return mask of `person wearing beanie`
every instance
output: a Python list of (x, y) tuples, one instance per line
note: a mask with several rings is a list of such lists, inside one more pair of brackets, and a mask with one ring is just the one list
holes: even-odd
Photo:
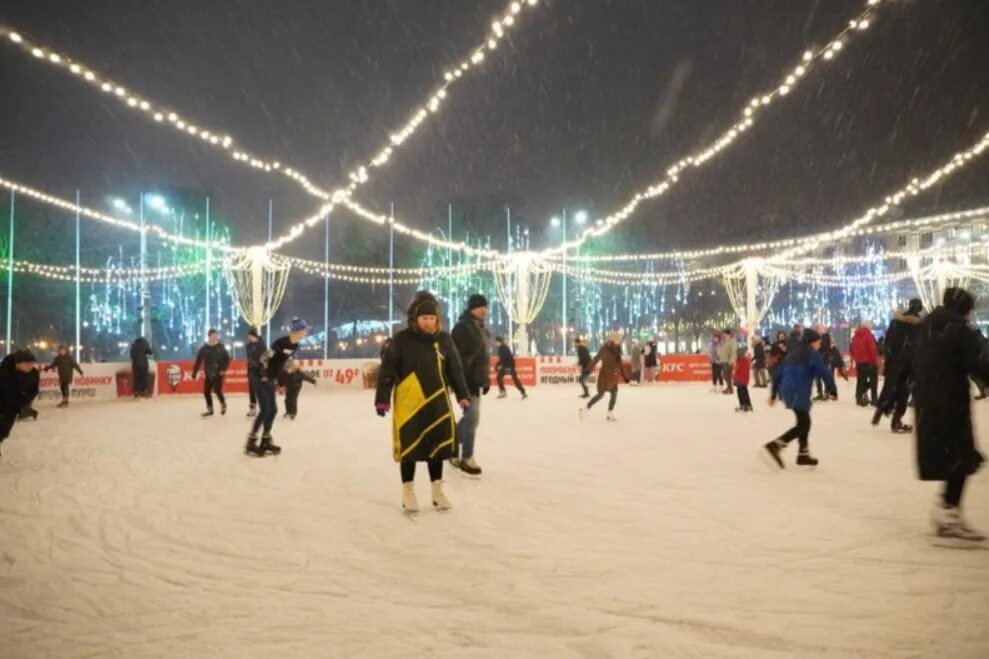
[(578, 337), (574, 341), (575, 349), (578, 361), (576, 366), (580, 369), (579, 383), (583, 392), (580, 398), (589, 398), (590, 394), (587, 386), (587, 382), (591, 374), (591, 368), (592, 359), (589, 351), (583, 340)]
[(480, 294), (474, 294), (469, 297), (467, 306), (452, 331), (452, 338), (461, 361), (470, 403), (457, 425), (457, 443), (459, 455), (455, 454), (451, 460), (451, 465), (472, 477), (479, 477), (483, 471), (474, 458), (476, 435), (480, 420), (481, 399), (490, 389), (490, 334), (486, 324), (488, 305), (486, 298)]
[(984, 339), (969, 326), (969, 317), (974, 305), (974, 297), (964, 289), (951, 287), (945, 290), (942, 304), (922, 320), (916, 332), (913, 364), (918, 476), (925, 481), (944, 481), (944, 488), (930, 516), (936, 536), (949, 544), (957, 543), (966, 546), (984, 542), (986, 536), (967, 525), (961, 511), (961, 501), (967, 479), (979, 469), (984, 460), (975, 443), (972, 420), (969, 376), (975, 376), (984, 380), (989, 379), (989, 350)]
[(498, 399), (507, 397), (504, 381), (506, 374), (511, 375), (514, 385), (520, 393), (524, 401), (528, 396), (518, 376), (513, 352), (502, 337), (496, 337), (497, 351), (497, 362), (496, 366), (497, 374), (497, 382), (499, 389)]
[(63, 345), (58, 348), (57, 354), (50, 365), (44, 367), (43, 371), (48, 372), (53, 370), (57, 371), (62, 397), (62, 401), (56, 406), (59, 408), (65, 408), (69, 406), (70, 390), (74, 371), (84, 376), (83, 371), (75, 359), (68, 352), (67, 347)]
[[(275, 393), (277, 379), (298, 348), (301, 341), (309, 334), (309, 324), (297, 317), (290, 322), (290, 334), (277, 339), (260, 359), (261, 372), (253, 377), (252, 384), (255, 389), (260, 411), (254, 419), (245, 447), (245, 454), (257, 457), (263, 457), (269, 454), (280, 455), (282, 448), (274, 443), (271, 433), (278, 410)], [(258, 431), (263, 432), (258, 445)]]
[(733, 375), (733, 381), (737, 394), (739, 405), (735, 412), (753, 412), (752, 404), (748, 389), (750, 381), (751, 367), (751, 361), (745, 348), (738, 348)]
[(304, 382), (308, 382), (314, 386), (317, 386), (317, 380), (302, 370), (297, 362), (293, 360), (287, 364), (278, 377), (278, 384), (284, 389), (285, 397), (285, 412), (284, 417), (294, 421), (298, 412), (298, 398)]
[(382, 418), (392, 411), (392, 440), (393, 458), (399, 464), (402, 483), (402, 508), (407, 513), (417, 513), (419, 508), (414, 489), (416, 462), (426, 462), (429, 470), (433, 506), (438, 510), (445, 511), (452, 507), (442, 490), (443, 462), (457, 454), (457, 435), (455, 418), (448, 391), (451, 387), (461, 409), (466, 411), (470, 405), (470, 396), (458, 351), (450, 335), (441, 331), (440, 308), (434, 297), (417, 294), (408, 310), (408, 326), (393, 336), (383, 357), (375, 395), (375, 411)]
[(6, 356), (0, 363), (0, 445), (9, 436), (13, 426), (24, 411), (30, 409), (31, 403), (39, 393), (40, 378), (35, 357), (29, 350), (19, 350)]
[(872, 420), (872, 425), (877, 426), (883, 416), (892, 414), (891, 431), (895, 433), (908, 433), (913, 431), (913, 427), (902, 422), (903, 417), (906, 413), (913, 381), (912, 365), (914, 350), (915, 336), (920, 324), (923, 305), (921, 299), (911, 299), (905, 312), (896, 311), (885, 334), (884, 349), (884, 380), (882, 390)]
[(151, 346), (147, 339), (142, 336), (135, 339), (131, 346), (130, 351), (133, 381), (133, 392), (135, 400), (149, 397), (151, 393), (147, 391), (150, 371), (149, 358), (153, 353)]
[(222, 415), (226, 415), (227, 407), (223, 390), (223, 380), (230, 363), (230, 357), (224, 344), (220, 341), (217, 330), (209, 329), (207, 336), (207, 343), (202, 346), (198, 352), (194, 364), (192, 374), (193, 382), (196, 378), (201, 367), (204, 373), (203, 391), (207, 406), (206, 411), (201, 415), (205, 418), (214, 415), (212, 394), (215, 393), (220, 402)]
[[(815, 467), (819, 461), (809, 454), (809, 433), (811, 425), (811, 393), (815, 378), (819, 378), (823, 381), (832, 400), (837, 400), (838, 394), (834, 380), (819, 351), (821, 336), (815, 329), (805, 329), (797, 346), (789, 349), (786, 358), (774, 373), (774, 389), (778, 391), (787, 408), (795, 414), (796, 425), (764, 446), (762, 453), (773, 469), (781, 469), (785, 467), (781, 452), (795, 439), (799, 442), (799, 452), (796, 462), (798, 466)], [(776, 399), (771, 397), (769, 405), (775, 405)]]
[(262, 357), (267, 352), (267, 347), (259, 332), (256, 328), (250, 328), (248, 332), (245, 352), (246, 354), (249, 395), (249, 406), (248, 417), (254, 417), (257, 413), (257, 393), (254, 383), (261, 377), (263, 368), (261, 362)]
[(618, 385), (618, 378), (625, 378), (622, 368), (621, 346), (622, 338), (621, 333), (616, 332), (611, 334), (606, 342), (601, 347), (588, 368), (588, 372), (593, 372), (596, 366), (600, 364), (600, 370), (597, 380), (597, 394), (589, 400), (586, 408), (582, 407), (578, 409), (579, 417), (582, 421), (587, 413), (593, 406), (603, 398), (606, 393), (610, 395), (607, 417), (607, 421), (617, 421), (613, 413), (617, 401)]

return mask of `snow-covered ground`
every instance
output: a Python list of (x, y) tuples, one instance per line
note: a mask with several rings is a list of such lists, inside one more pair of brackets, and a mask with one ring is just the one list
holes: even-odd
[[(48, 657), (725, 657), (862, 656), (989, 657), (989, 552), (931, 547), (926, 519), (936, 487), (914, 477), (912, 438), (870, 428), (867, 412), (845, 400), (815, 408), (811, 448), (822, 461), (818, 470), (771, 473), (756, 454), (760, 444), (787, 428), (792, 416), (782, 408), (767, 409), (763, 390), (755, 390), (756, 414), (736, 415), (733, 400), (693, 384), (621, 390), (617, 424), (605, 423), (603, 404), (582, 424), (576, 418), (576, 391), (568, 387), (535, 389), (529, 400), (485, 398), (477, 456), (486, 473), (480, 482), (447, 473), (451, 513), (424, 512), (412, 520), (401, 514), (398, 469), (390, 458), (389, 421), (374, 417), (368, 392), (303, 390), (299, 420), (275, 425), (283, 456), (258, 460), (240, 453), (246, 429), (244, 398), (233, 398), (230, 415), (202, 421), (200, 398), (74, 405), (67, 412), (44, 406), (39, 422), (17, 425), (0, 458), (0, 658)], [(989, 530), (989, 478), (979, 473), (965, 498), (973, 526)], [(419, 503), (429, 505), (425, 468), (418, 478)], [(989, 429), (989, 405), (978, 406), (979, 427)]]

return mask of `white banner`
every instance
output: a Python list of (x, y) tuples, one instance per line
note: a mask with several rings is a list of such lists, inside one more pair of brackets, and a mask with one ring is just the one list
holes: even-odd
[[(118, 398), (118, 374), (130, 373), (130, 363), (85, 363), (80, 365), (85, 375), (80, 375), (75, 371), (71, 388), (70, 401), (97, 400), (110, 400)], [(61, 394), (57, 370), (47, 372), (41, 371), (38, 401), (61, 401)], [(150, 369), (154, 373), (154, 364)]]

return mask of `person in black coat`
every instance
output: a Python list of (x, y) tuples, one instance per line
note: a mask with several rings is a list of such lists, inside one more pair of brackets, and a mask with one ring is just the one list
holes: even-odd
[(470, 398), (458, 351), (451, 337), (440, 329), (440, 310), (437, 300), (427, 292), (418, 292), (408, 308), (408, 327), (394, 335), (382, 363), (375, 398), (375, 412), (383, 418), (392, 408), (392, 394), (394, 398), (392, 439), (393, 457), (399, 464), (403, 486), (402, 508), (410, 514), (419, 510), (414, 491), (414, 480), (417, 462), (427, 462), (432, 488), (432, 501), (437, 510), (447, 510), (451, 507), (442, 490), (443, 462), (457, 454), (456, 446), (457, 436), (453, 409), (448, 392), (451, 387), (462, 410), (470, 407)]
[(149, 367), (149, 358), (153, 353), (150, 344), (144, 336), (136, 338), (130, 349), (130, 354), (133, 378), (133, 390), (135, 398), (147, 397), (149, 394), (148, 390)]
[(776, 334), (776, 339), (771, 346), (768, 361), (768, 368), (770, 376), (770, 381), (772, 385), (771, 396), (771, 400), (778, 399), (778, 392), (775, 385), (775, 377), (776, 371), (785, 359), (788, 351), (788, 340), (786, 332), (780, 331)]
[(931, 515), (937, 536), (981, 543), (986, 537), (967, 526), (961, 513), (961, 500), (967, 478), (980, 468), (983, 458), (975, 444), (971, 413), (969, 378), (972, 374), (989, 380), (989, 356), (986, 344), (968, 324), (975, 299), (962, 288), (947, 288), (944, 294), (943, 304), (932, 311), (920, 324), (915, 337), (915, 351), (913, 360), (918, 472), (921, 480), (945, 482), (942, 498)]
[(73, 371), (77, 371), (80, 375), (84, 375), (82, 369), (73, 357), (68, 353), (67, 348), (64, 346), (59, 346), (57, 354), (52, 363), (44, 368), (45, 373), (57, 369), (62, 397), (62, 401), (56, 407), (61, 408), (69, 407), (70, 387), (73, 378)]
[(506, 374), (511, 375), (514, 385), (521, 394), (523, 400), (527, 398), (527, 394), (518, 376), (513, 352), (502, 337), (497, 337), (495, 341), (497, 345), (497, 382), (499, 389), (498, 399), (507, 397), (507, 392), (503, 382)]
[(256, 379), (260, 378), (262, 368), (261, 360), (267, 349), (267, 347), (258, 330), (252, 327), (248, 332), (245, 352), (246, 354), (249, 396), (249, 410), (246, 416), (251, 417), (256, 416), (257, 410), (257, 393), (253, 384)]
[(215, 392), (221, 406), (221, 415), (225, 415), (227, 408), (223, 391), (223, 379), (230, 363), (230, 357), (223, 343), (219, 341), (218, 332), (214, 329), (209, 329), (207, 343), (202, 346), (198, 352), (194, 365), (192, 375), (193, 380), (195, 380), (201, 367), (204, 372), (204, 395), (207, 405), (207, 409), (202, 416), (206, 417), (214, 415), (212, 392)]
[(587, 347), (579, 337), (574, 342), (578, 360), (577, 365), (580, 370), (579, 382), (584, 393), (579, 398), (590, 398), (589, 388), (588, 390), (587, 382), (591, 374), (590, 368), (592, 363), (592, 358)]
[(278, 384), (285, 389), (285, 404), (286, 412), (284, 416), (292, 420), (296, 418), (298, 411), (298, 397), (300, 393), (304, 382), (308, 382), (315, 386), (317, 382), (313, 377), (302, 371), (297, 362), (294, 361), (289, 363), (283, 371), (278, 375)]
[(872, 420), (872, 426), (877, 426), (883, 416), (892, 413), (891, 430), (895, 433), (905, 433), (914, 431), (912, 426), (902, 423), (902, 419), (907, 409), (913, 379), (912, 366), (915, 338), (920, 323), (923, 306), (921, 299), (911, 299), (908, 308), (904, 313), (897, 312), (890, 324), (884, 337), (883, 347), (884, 361), (884, 382)]
[(767, 367), (767, 361), (766, 346), (761, 336), (756, 335), (753, 340), (753, 354), (752, 367), (755, 381), (754, 388), (768, 388), (769, 379)]
[[(278, 410), (275, 393), (275, 387), (278, 377), (299, 346), (300, 342), (308, 335), (309, 327), (305, 320), (295, 317), (290, 324), (290, 334), (277, 339), (262, 356), (260, 362), (260, 371), (250, 379), (256, 392), (260, 412), (254, 419), (245, 447), (245, 454), (257, 457), (263, 457), (269, 454), (277, 455), (281, 453), (282, 448), (274, 443), (271, 433)], [(258, 435), (259, 429), (262, 434), (258, 445)]]
[(40, 379), (34, 354), (26, 350), (19, 350), (6, 356), (0, 364), (0, 445), (8, 437), (13, 426), (23, 411), (30, 409), (31, 403), (38, 394)]
[(482, 472), (474, 457), (477, 430), (479, 425), (482, 396), (487, 394), (490, 388), (490, 333), (486, 326), (488, 307), (488, 300), (482, 294), (474, 294), (469, 297), (467, 307), (460, 317), (451, 334), (462, 364), (465, 381), (470, 397), (470, 405), (465, 411), (457, 426), (457, 442), (460, 454), (451, 459), (451, 464), (471, 476), (480, 476)]

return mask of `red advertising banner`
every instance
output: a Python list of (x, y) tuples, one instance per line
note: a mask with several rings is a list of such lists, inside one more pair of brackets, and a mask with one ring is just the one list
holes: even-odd
[[(537, 362), (535, 357), (515, 357), (515, 363), (516, 369), (519, 379), (523, 386), (528, 387), (533, 387), (537, 385)], [(496, 386), (497, 382), (496, 378), (497, 374), (495, 366), (498, 361), (496, 357), (492, 357), (490, 361), (489, 374), (491, 385)], [(512, 386), (511, 377), (506, 375), (508, 380), (506, 387)]]
[[(180, 360), (176, 361), (158, 361), (158, 395), (185, 394), (201, 394), (203, 389), (204, 374), (201, 369), (195, 382), (192, 378), (193, 360)], [(248, 392), (247, 367), (246, 360), (232, 360), (229, 366), (224, 379), (223, 390), (230, 393), (244, 393)]]
[(708, 356), (704, 355), (659, 355), (659, 365), (658, 382), (680, 382), (709, 381), (711, 377), (711, 368)]

